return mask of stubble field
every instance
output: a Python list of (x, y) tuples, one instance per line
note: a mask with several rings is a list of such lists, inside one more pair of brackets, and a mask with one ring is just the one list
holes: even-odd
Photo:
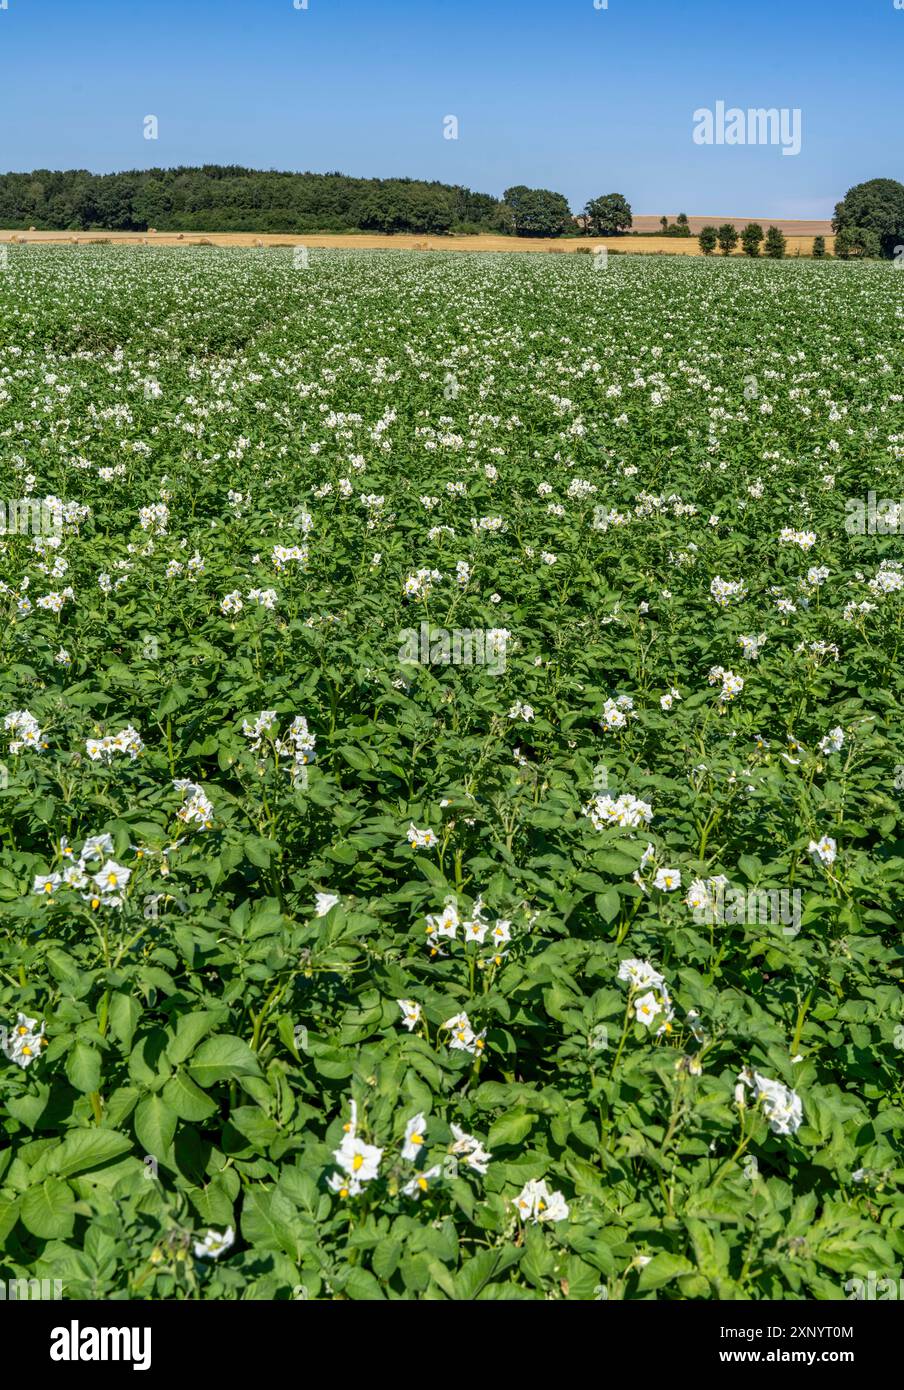
[[(130, 232), (0, 231), (0, 243), (49, 246), (67, 244), (85, 247), (97, 244), (166, 247), (216, 246), (226, 248), (284, 249), (290, 246), (305, 246), (313, 249), (390, 250), (445, 252), (518, 252), (536, 254), (571, 254), (604, 246), (619, 253), (647, 255), (656, 254), (703, 256), (696, 234), (707, 221), (695, 217), (691, 221), (696, 235), (689, 238), (648, 235), (587, 238), (534, 238), (487, 234), (429, 236), (425, 234), (331, 233), (284, 234), (161, 232)], [(828, 252), (832, 254), (835, 240), (829, 224), (782, 222), (776, 224), (787, 233), (787, 256), (794, 258), (811, 256), (815, 236), (824, 232)], [(636, 218), (637, 230), (650, 233), (654, 219)], [(735, 220), (739, 233), (744, 227), (746, 219)], [(762, 221), (764, 229), (771, 225), (769, 218)], [(740, 244), (733, 255), (743, 255)]]

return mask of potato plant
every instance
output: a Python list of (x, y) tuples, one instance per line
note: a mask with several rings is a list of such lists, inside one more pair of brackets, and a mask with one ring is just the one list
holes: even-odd
[(904, 278), (884, 264), (494, 255), (127, 248), (11, 248), (0, 278), (0, 432), (5, 526), (0, 541), (0, 1121), (0, 1220), (4, 1276), (61, 1279), (67, 1299), (834, 1299), (852, 1279), (899, 1277), (903, 1250), (901, 899), (904, 884), (902, 691)]

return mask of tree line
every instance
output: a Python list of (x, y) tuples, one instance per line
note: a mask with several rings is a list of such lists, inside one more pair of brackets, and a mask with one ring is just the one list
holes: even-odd
[[(533, 237), (570, 235), (609, 236), (627, 233), (633, 226), (632, 209), (623, 194), (609, 193), (589, 200), (579, 218), (574, 217), (564, 194), (520, 185), (506, 189), (502, 198), (435, 181), (353, 178), (337, 172), (324, 174), (262, 171), (236, 166), (205, 165), (200, 167), (158, 168), (101, 175), (82, 170), (0, 174), (0, 226), (12, 229), (163, 231), (233, 231), (283, 233), (370, 231), (382, 233), (495, 233)], [(839, 258), (904, 256), (904, 184), (878, 178), (852, 188), (837, 206), (833, 226), (837, 234), (835, 250)], [(785, 256), (786, 241), (779, 228), (749, 224), (741, 234), (729, 223), (700, 232), (700, 249), (731, 254), (740, 242), (747, 255)], [(674, 225), (661, 218), (662, 233), (669, 236), (690, 237), (688, 216), (682, 212)], [(813, 256), (826, 255), (825, 238), (816, 238)]]
[[(251, 231), (288, 234), (321, 231), (407, 232), (438, 235), (453, 232), (493, 233), (545, 237), (579, 233), (566, 198), (557, 192), (515, 185), (501, 199), (456, 185), (410, 179), (363, 179), (337, 173), (297, 173), (253, 170), (239, 166), (206, 165), (201, 167), (156, 168), (101, 175), (85, 170), (52, 171), (47, 169), (0, 175), (0, 225), (13, 229), (160, 231)], [(631, 210), (622, 195), (614, 194), (591, 200), (586, 209), (586, 229), (594, 234), (612, 234), (631, 228)]]
[(0, 225), (11, 228), (86, 230), (246, 231), (297, 233), (311, 231), (445, 232), (500, 230), (497, 198), (458, 186), (407, 179), (357, 179), (338, 173), (287, 173), (208, 164), (202, 167), (157, 168), (99, 175), (83, 170), (54, 171), (46, 170), (0, 175)]
[[(904, 185), (894, 180), (876, 179), (854, 186), (836, 206), (832, 227), (836, 234), (835, 254), (840, 260), (883, 258), (904, 262)], [(703, 228), (698, 239), (704, 255), (712, 255), (718, 247), (724, 256), (732, 255), (740, 241), (743, 253), (752, 257), (759, 257), (762, 245), (768, 257), (779, 259), (786, 255), (786, 239), (779, 228), (772, 225), (764, 236), (762, 225), (749, 223), (740, 234), (734, 224), (726, 223), (720, 227), (710, 226)], [(816, 236), (811, 256), (815, 259), (825, 259), (827, 255), (826, 237)]]
[[(726, 223), (720, 227), (710, 226), (704, 227), (697, 238), (704, 255), (711, 255), (718, 248), (726, 256), (733, 254), (740, 240), (743, 253), (754, 258), (759, 256), (763, 245), (767, 257), (781, 259), (786, 255), (787, 241), (780, 228), (771, 225), (765, 235), (761, 225), (757, 223), (748, 223), (740, 234), (734, 224)], [(814, 242), (813, 255), (817, 258), (826, 256), (826, 243), (824, 237), (817, 237)]]

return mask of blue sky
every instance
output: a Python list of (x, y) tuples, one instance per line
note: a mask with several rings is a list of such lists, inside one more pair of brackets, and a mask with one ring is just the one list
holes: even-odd
[[(0, 170), (81, 167), (100, 172), (156, 165), (235, 163), (258, 167), (436, 178), (499, 195), (511, 183), (549, 187), (565, 193), (575, 211), (598, 192), (622, 191), (637, 213), (756, 214), (775, 217), (825, 217), (851, 184), (876, 176), (904, 177), (897, 98), (904, 69), (904, 12), (885, 0), (613, 0), (599, 11), (592, 0), (309, 0), (306, 11), (285, 0), (9, 0), (0, 13)], [(774, 147), (698, 146), (692, 140), (694, 110), (720, 101), (736, 107), (797, 107), (802, 111), (802, 151), (790, 158)], [(443, 117), (458, 116), (459, 139), (443, 139)], [(146, 115), (159, 118), (159, 139), (143, 138)]]

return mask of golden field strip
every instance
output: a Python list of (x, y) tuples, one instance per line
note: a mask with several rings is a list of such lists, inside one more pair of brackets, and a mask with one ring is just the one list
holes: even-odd
[[(312, 248), (395, 249), (400, 250), (553, 253), (573, 253), (603, 246), (618, 252), (633, 254), (655, 254), (702, 255), (695, 235), (689, 238), (661, 236), (582, 238), (518, 238), (500, 235), (438, 236), (363, 234), (285, 234), (92, 231), (88, 232), (0, 230), (0, 244), (36, 245), (97, 244), (179, 246), (213, 245), (222, 247), (259, 248), (306, 246)], [(770, 224), (780, 226), (787, 236), (787, 256), (810, 255), (815, 234), (824, 234), (828, 252), (834, 251), (834, 235), (811, 230), (819, 224), (760, 219), (765, 231)], [(750, 218), (733, 220), (739, 232)], [(712, 219), (713, 226), (732, 219)], [(705, 219), (695, 218), (690, 222), (705, 225)]]

